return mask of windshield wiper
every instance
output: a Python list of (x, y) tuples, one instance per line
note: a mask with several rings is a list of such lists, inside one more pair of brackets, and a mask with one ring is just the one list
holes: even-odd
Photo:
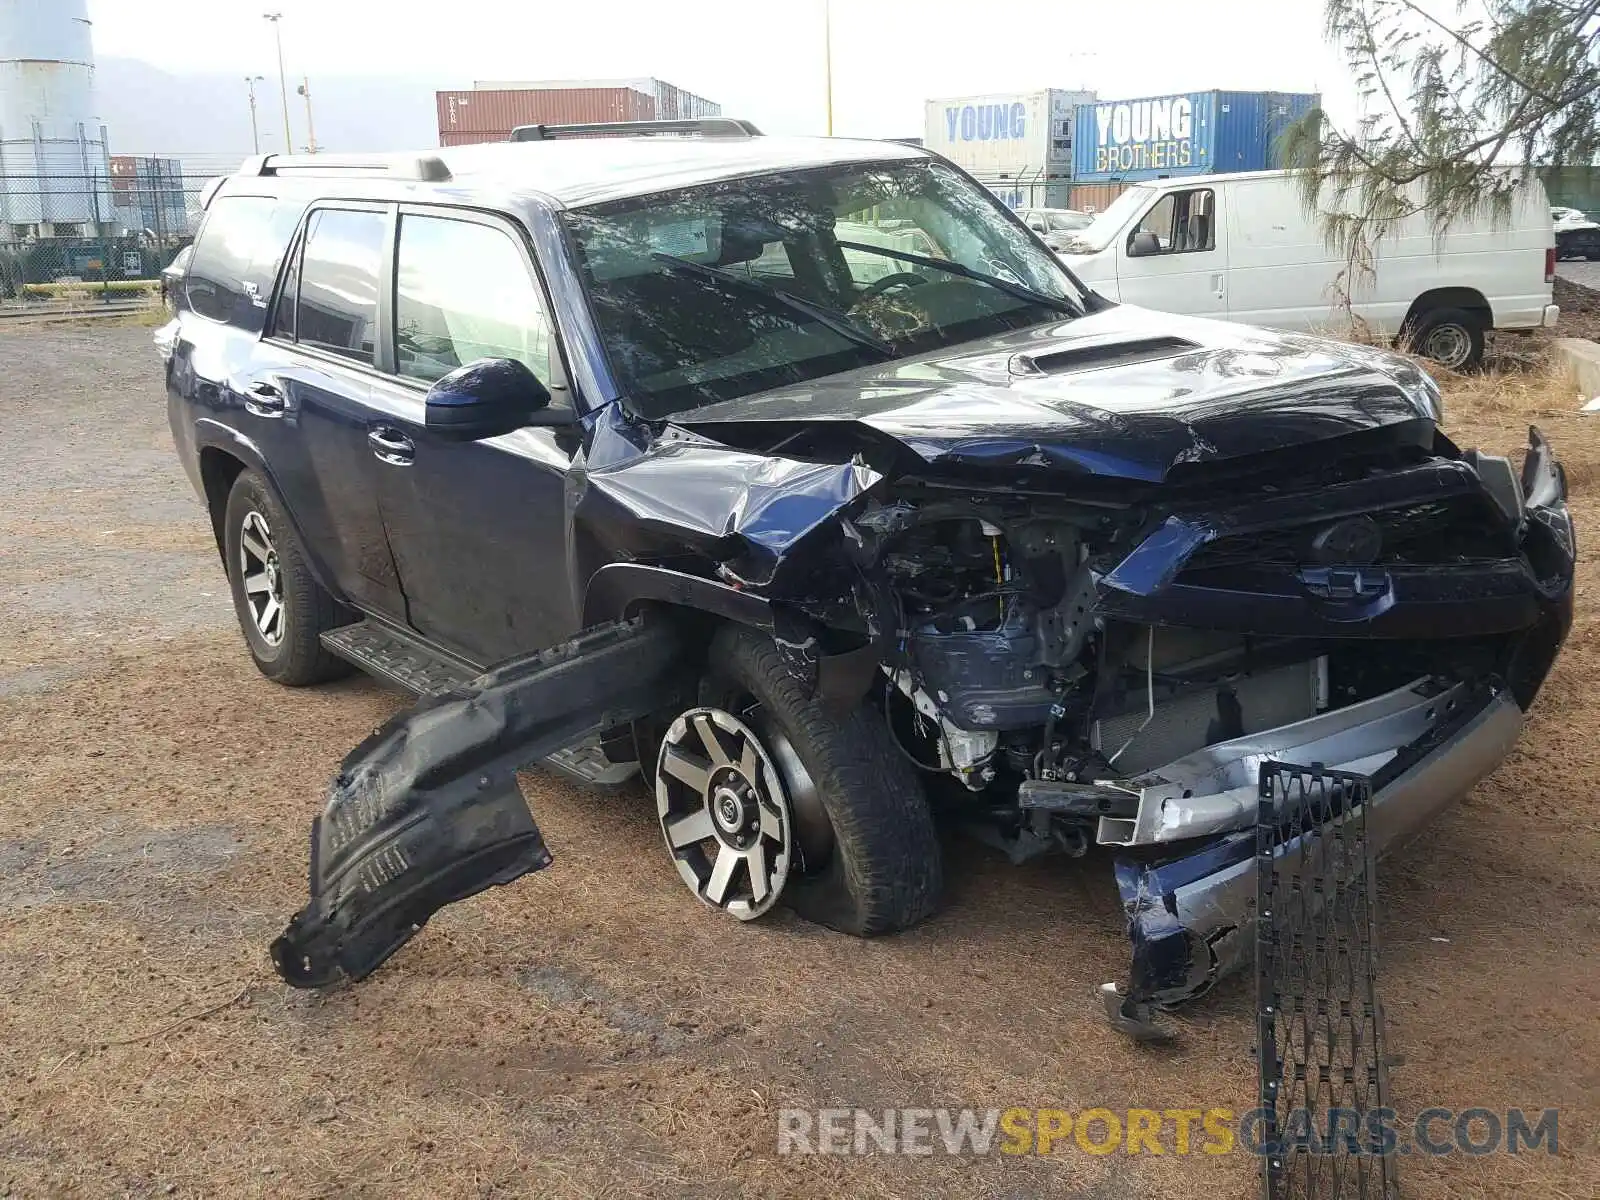
[(776, 300), (787, 307), (808, 317), (848, 340), (877, 352), (889, 360), (898, 356), (893, 344), (858, 327), (843, 314), (799, 297), (764, 282), (663, 252), (653, 252), (652, 258), (701, 276), (732, 283), (763, 296)]
[(1056, 297), (1036, 291), (1024, 285), (977, 271), (957, 262), (850, 241), (840, 240), (836, 244), (842, 248), (857, 250), (904, 262), (922, 266), (985, 283), (1027, 301), (1074, 316), (1083, 316), (1083, 309), (1063, 297)]

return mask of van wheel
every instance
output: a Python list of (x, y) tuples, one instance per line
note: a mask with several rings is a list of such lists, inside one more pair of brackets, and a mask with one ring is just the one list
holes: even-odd
[(350, 666), (322, 648), (319, 635), (352, 619), (312, 576), (286, 512), (264, 480), (253, 470), (244, 470), (235, 480), (226, 505), (224, 539), (227, 573), (237, 618), (255, 663), (263, 675), (287, 686), (303, 686), (327, 681), (349, 673)]
[(846, 933), (866, 936), (906, 929), (935, 911), (943, 882), (939, 840), (919, 781), (895, 752), (878, 711), (863, 704), (840, 718), (808, 696), (783, 663), (771, 638), (742, 628), (725, 627), (713, 638), (698, 708), (682, 715), (669, 731), (656, 761), (655, 782), (663, 832), (680, 874), (701, 899), (744, 919), (759, 915), (780, 897), (801, 917)]
[(1415, 352), (1453, 371), (1462, 372), (1476, 369), (1481, 363), (1484, 355), (1486, 330), (1482, 318), (1467, 310), (1455, 309), (1433, 309), (1425, 312), (1415, 319), (1405, 337), (1406, 344)]

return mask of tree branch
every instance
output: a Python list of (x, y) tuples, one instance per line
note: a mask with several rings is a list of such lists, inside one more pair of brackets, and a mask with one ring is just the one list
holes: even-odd
[[(1552, 106), (1558, 106), (1558, 98), (1550, 96), (1522, 78), (1458, 31), (1446, 25), (1420, 6), (1417, 0), (1395, 0), (1401, 5), (1441, 31), (1453, 41), (1510, 81), (1526, 91), (1538, 96)], [(1587, 0), (1578, 13), (1578, 24), (1600, 15), (1600, 0)]]

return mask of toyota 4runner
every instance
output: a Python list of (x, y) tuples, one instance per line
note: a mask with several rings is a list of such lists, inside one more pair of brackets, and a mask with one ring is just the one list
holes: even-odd
[(1112, 857), (1134, 951), (1129, 979), (1102, 989), (1108, 1013), (1132, 1027), (1206, 989), (1251, 946), (1259, 772), (1266, 761), (1320, 764), (1371, 779), (1369, 826), (1385, 848), (1415, 833), (1504, 759), (1571, 623), (1574, 541), (1562, 472), (1536, 429), (1521, 466), (1451, 444), (1434, 383), (1408, 359), (1378, 350), (1117, 306), (1083, 286), (1023, 223), (957, 167), (923, 150), (885, 142), (763, 137), (739, 122), (524, 130), (520, 141), (404, 157), (257, 157), (215, 188), (164, 345), (173, 437), (208, 512), (247, 646), (263, 674), (290, 686), (326, 681), (354, 663), (423, 697), (346, 758), (313, 833), (310, 903), (273, 947), (284, 977), (307, 986), (368, 974), (443, 905), (550, 861), (514, 776), (532, 760), (601, 785), (642, 773), (658, 808), (665, 855), (698, 900), (737, 919), (757, 918), (781, 900), (807, 918), (861, 936), (903, 929), (935, 910), (942, 880), (935, 814), (976, 830), (1018, 861), (1044, 852)]

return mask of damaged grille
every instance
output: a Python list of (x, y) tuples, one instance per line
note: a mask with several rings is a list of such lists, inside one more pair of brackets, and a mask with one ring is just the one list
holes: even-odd
[[(1473, 497), (1456, 497), (1372, 512), (1366, 516), (1223, 536), (1203, 545), (1185, 564), (1185, 573), (1246, 566), (1355, 565), (1440, 565), (1501, 560), (1515, 553), (1494, 515)], [(1354, 528), (1370, 544), (1353, 557), (1340, 553), (1352, 540), (1338, 535)]]
[(1385, 1151), (1382, 1123), (1388, 1109), (1381, 1008), (1376, 991), (1377, 966), (1374, 853), (1367, 826), (1372, 789), (1367, 776), (1268, 762), (1261, 765), (1257, 830), (1257, 1016), (1264, 1183), (1267, 1200), (1330, 1200), (1353, 1197), (1387, 1200), (1398, 1195), (1396, 1159)]

